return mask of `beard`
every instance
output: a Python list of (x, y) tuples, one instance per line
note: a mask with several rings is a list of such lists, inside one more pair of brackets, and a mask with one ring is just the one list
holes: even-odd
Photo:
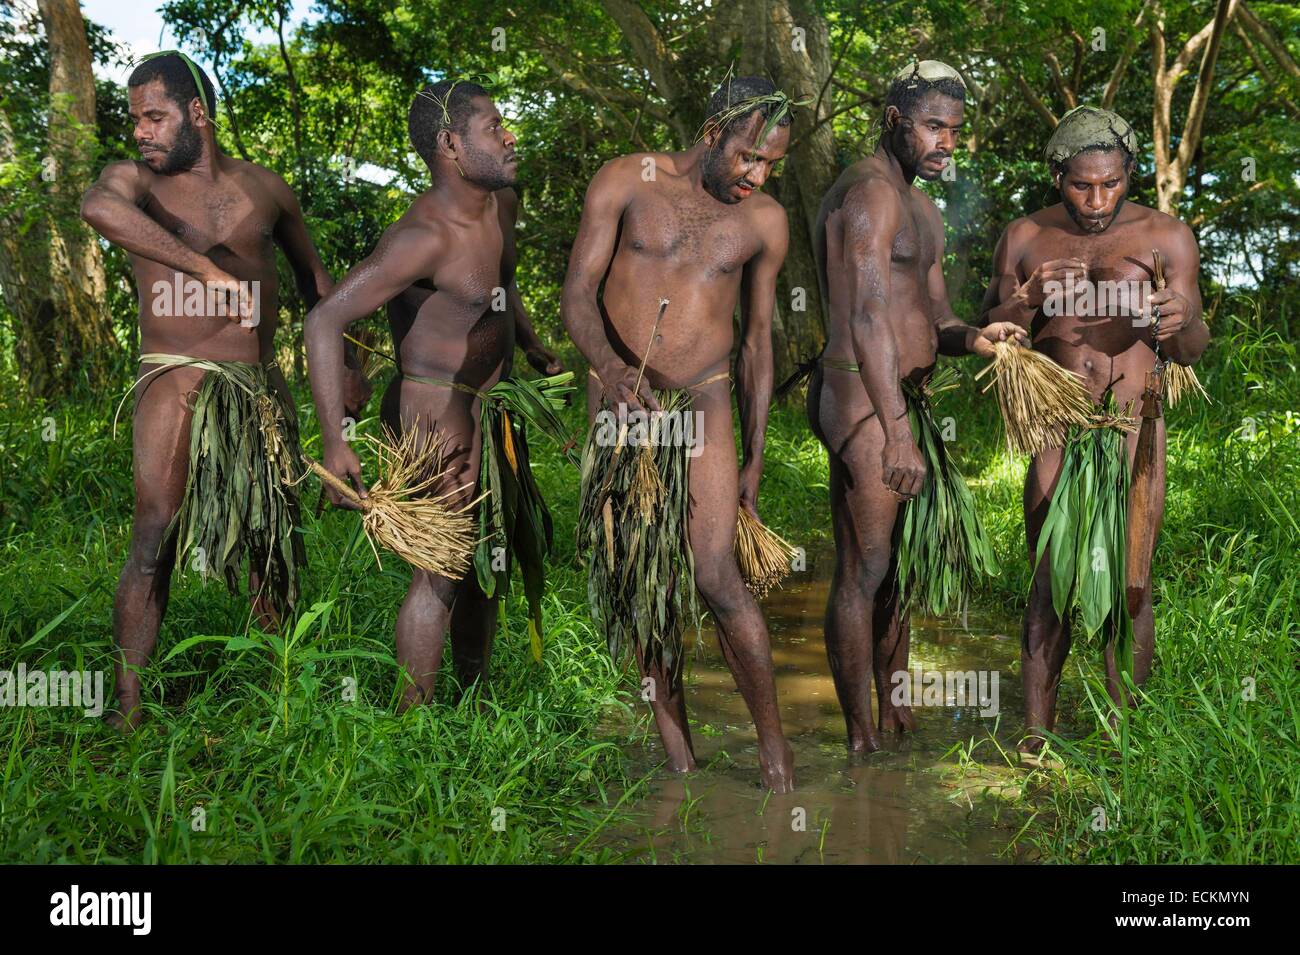
[(1108, 230), (1115, 222), (1126, 200), (1127, 194), (1127, 187), (1118, 200), (1113, 211), (1101, 228), (1096, 228), (1097, 220), (1089, 217), (1083, 213), (1081, 209), (1072, 203), (1062, 194), (1062, 202), (1067, 213), (1079, 228), (1086, 232), (1093, 234), (1101, 234)]
[[(202, 139), (189, 117), (184, 115), (182, 125), (178, 131), (173, 145), (163, 153), (162, 162), (158, 170), (163, 175), (187, 170), (193, 167), (202, 154)], [(152, 145), (153, 150), (159, 148)]]
[(514, 168), (509, 164), (495, 159), (487, 153), (466, 142), (463, 146), (465, 154), (465, 162), (463, 170), (466, 179), (473, 184), (488, 191), (495, 191), (515, 185), (517, 178)]
[(701, 167), (701, 184), (708, 193), (719, 201), (728, 204), (735, 204), (743, 200), (731, 195), (730, 188), (745, 178), (730, 179), (724, 167), (723, 154), (720, 144), (707, 153)]

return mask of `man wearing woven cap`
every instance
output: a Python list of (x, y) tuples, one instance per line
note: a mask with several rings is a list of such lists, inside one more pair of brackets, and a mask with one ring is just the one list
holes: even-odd
[[(591, 366), (587, 392), (589, 415), (661, 408), (703, 425), (689, 453), (682, 440), (632, 447), (601, 442), (602, 429), (593, 427), (585, 450), (578, 544), (587, 554), (592, 611), (615, 656), (628, 647), (635, 653), (670, 767), (682, 773), (695, 768), (681, 679), (683, 633), (697, 592), (716, 619), (723, 654), (756, 725), (762, 780), (777, 792), (793, 786), (793, 757), (780, 725), (767, 629), (757, 602), (745, 586), (735, 554), (738, 506), (754, 511), (762, 468), (764, 435), (773, 382), (771, 327), (777, 274), (786, 252), (789, 231), (783, 207), (759, 190), (788, 149), (791, 101), (769, 81), (758, 77), (728, 78), (714, 94), (699, 139), (683, 152), (631, 154), (604, 164), (589, 186), (565, 281), (562, 309), (567, 330)], [(736, 369), (744, 464), (737, 470), (729, 387), (734, 312), (740, 303), (741, 340)]]
[[(304, 553), (298, 523), (296, 412), (272, 353), (279, 306), (275, 244), (284, 252), (305, 302), (312, 305), (332, 284), (309, 236), (296, 198), (281, 177), (263, 167), (222, 154), (213, 130), (214, 90), (205, 73), (183, 54), (171, 51), (144, 58), (128, 79), (129, 111), (142, 160), (110, 163), (84, 196), (81, 215), (103, 236), (129, 253), (139, 293), (141, 360), (136, 388), (133, 449), (135, 508), (129, 556), (119, 581), (114, 606), (117, 708), (106, 718), (126, 732), (140, 721), (140, 674), (155, 644), (168, 599), (171, 572), (178, 559), (204, 576), (220, 576), (234, 592), (247, 564), (250, 597), (261, 626), (271, 629), (294, 605)], [(360, 380), (349, 384), (360, 404)]]
[[(914, 718), (904, 699), (895, 698), (896, 675), (908, 671), (909, 610), (932, 614), (960, 608), (976, 576), (996, 570), (991, 549), (975, 517), (973, 499), (947, 453), (930, 409), (937, 355), (992, 354), (994, 341), (1024, 333), (1007, 322), (979, 331), (958, 319), (950, 307), (942, 273), (944, 230), (939, 210), (913, 182), (938, 180), (952, 157), (963, 116), (965, 87), (958, 73), (944, 63), (928, 60), (909, 64), (895, 76), (886, 96), (882, 133), (876, 151), (845, 170), (823, 200), (814, 236), (824, 298), (829, 304), (828, 339), (808, 389), (808, 415), (814, 431), (828, 450), (837, 560), (826, 611), (825, 642), (852, 752), (869, 752), (881, 747), (879, 732), (915, 729)], [(879, 718), (873, 723), (869, 688), (875, 680)]]
[(1129, 510), (1129, 475), (1139, 438), (1123, 411), (1142, 402), (1147, 377), (1159, 357), (1190, 366), (1209, 343), (1197, 282), (1200, 255), (1192, 231), (1176, 218), (1127, 200), (1138, 143), (1133, 127), (1112, 111), (1083, 105), (1062, 117), (1044, 152), (1060, 202), (1010, 223), (998, 243), (982, 316), (987, 322), (1014, 322), (1032, 333), (1033, 347), (1080, 377), (1098, 407), (1093, 426), (1077, 428), (1063, 448), (1049, 448), (1033, 458), (1027, 476), (1024, 505), (1029, 552), (1035, 568), (1021, 635), (1027, 733), (1021, 751), (1036, 754), (1054, 725), (1057, 688), (1071, 641), (1071, 607), (1076, 605), (1086, 634), (1104, 640), (1108, 689), (1118, 705), (1125, 699), (1120, 671), (1129, 669), (1139, 686), (1151, 671), (1154, 626), (1149, 575), (1150, 553), (1126, 563), (1125, 538), (1137, 520), (1149, 527), (1152, 547), (1164, 512), (1165, 434), (1163, 417), (1155, 420), (1151, 493), (1141, 514)]
[[(535, 655), (541, 655), (541, 601), (552, 531), (550, 516), (531, 475), (523, 418), (510, 401), (524, 389), (534, 408), (560, 401), (570, 378), (535, 336), (515, 281), (516, 140), (484, 87), (461, 79), (443, 79), (417, 92), (407, 115), (411, 144), (431, 172), (431, 185), (382, 236), (373, 253), (352, 269), (307, 317), (305, 334), (313, 395), (320, 421), (338, 421), (345, 403), (338, 379), (343, 359), (342, 334), (348, 325), (386, 306), (399, 368), (383, 399), (383, 423), (395, 434), (441, 435), (443, 475), (427, 493), (450, 494), (458, 507), (480, 500), (477, 525), (480, 533), (471, 571), (460, 581), (416, 566), (396, 623), (396, 656), (405, 673), (400, 709), (431, 701), (449, 630), (454, 670), (464, 690), (488, 672), (499, 603), (509, 585), (512, 559), (519, 564), (529, 609), (528, 625)], [(339, 429), (322, 429), (323, 466), (366, 496), (359, 458)], [(551, 375), (537, 383), (510, 377), (512, 353), (517, 344), (536, 369)], [(357, 507), (331, 488), (328, 496), (338, 507)]]

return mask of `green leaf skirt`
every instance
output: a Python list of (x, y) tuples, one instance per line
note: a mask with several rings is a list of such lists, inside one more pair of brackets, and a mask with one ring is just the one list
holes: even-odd
[(178, 561), (208, 578), (223, 577), (231, 593), (238, 593), (246, 570), (258, 574), (260, 591), (280, 615), (290, 612), (299, 598), (299, 570), (306, 565), (305, 547), (298, 528), (300, 509), (297, 486), (302, 470), (296, 409), (270, 384), (267, 365), (228, 361), (209, 361), (185, 356), (148, 353), (141, 356), (142, 363), (161, 365), (145, 377), (176, 367), (191, 366), (205, 370), (192, 407), (187, 481), (181, 505), (166, 530), (160, 552), (175, 542)]
[[(1115, 634), (1116, 658), (1122, 668), (1132, 672), (1132, 624), (1127, 611), (1125, 591), (1127, 511), (1130, 480), (1125, 433), (1114, 426), (1076, 428), (1062, 451), (1061, 469), (1037, 543), (1035, 569), (1046, 559), (1049, 563), (1054, 611), (1062, 621), (1076, 607), (1087, 636), (1091, 638), (1100, 633)], [(1113, 410), (1110, 398), (1102, 411)]]
[(903, 391), (912, 433), (928, 469), (919, 494), (905, 502), (897, 529), (897, 584), (904, 608), (933, 616), (964, 609), (980, 576), (999, 574), (991, 544), (976, 512), (974, 498), (948, 452), (933, 415), (932, 396), (955, 385), (955, 377), (947, 367), (936, 373), (924, 389), (904, 381)]
[(594, 621), (605, 632), (610, 653), (617, 663), (630, 645), (640, 648), (649, 664), (678, 675), (682, 661), (683, 636), (688, 619), (698, 618), (693, 559), (688, 536), (690, 447), (696, 439), (691, 397), (685, 389), (655, 391), (663, 412), (675, 414), (682, 427), (670, 440), (639, 443), (610, 440), (609, 430), (598, 419), (588, 435), (581, 462), (581, 493), (576, 548), (588, 563), (588, 599)]
[[(533, 657), (540, 663), (543, 643), (542, 614), (546, 564), (553, 542), (553, 520), (532, 474), (527, 433), (529, 425), (564, 446), (567, 440), (558, 413), (571, 391), (572, 371), (535, 380), (507, 376), (485, 392), (459, 382), (425, 376), (405, 375), (409, 380), (456, 389), (478, 398), (481, 445), (479, 488), (486, 496), (479, 507), (479, 540), (473, 560), (477, 582), (487, 597), (498, 598), (509, 592), (511, 557), (518, 561), (528, 607), (528, 630)], [(571, 451), (565, 451), (572, 463), (577, 463)]]

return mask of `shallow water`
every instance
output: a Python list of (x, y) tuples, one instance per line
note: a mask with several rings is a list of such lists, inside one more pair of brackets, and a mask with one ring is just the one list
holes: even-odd
[(678, 777), (659, 767), (663, 754), (646, 704), (635, 700), (636, 727), (624, 713), (611, 718), (610, 730), (626, 738), (639, 727), (629, 752), (635, 778), (649, 777), (633, 795), (633, 822), (602, 834), (599, 843), (643, 861), (717, 863), (993, 863), (1017, 861), (1006, 847), (1026, 817), (1008, 799), (1020, 779), (988, 741), (976, 751), (976, 762), (961, 768), (954, 746), (993, 737), (1010, 752), (1021, 728), (1022, 710), (1018, 674), (1019, 622), (1005, 613), (972, 612), (963, 620), (913, 618), (910, 667), (931, 671), (985, 671), (990, 682), (996, 672), (999, 718), (981, 715), (979, 701), (967, 696), (964, 706), (946, 705), (933, 693), (927, 705), (912, 704), (919, 731), (903, 736), (887, 734), (882, 752), (850, 758), (845, 747), (845, 731), (825, 653), (821, 629), (833, 556), (826, 554), (763, 601), (771, 635), (783, 724), (795, 754), (797, 791), (773, 796), (759, 785), (756, 740), (747, 710), (721, 657), (711, 624), (702, 631), (702, 654), (691, 653), (687, 676), (687, 704), (700, 772)]

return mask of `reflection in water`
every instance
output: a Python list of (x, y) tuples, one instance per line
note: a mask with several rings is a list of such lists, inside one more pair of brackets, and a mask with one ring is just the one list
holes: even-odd
[(1019, 678), (1013, 667), (1019, 656), (1018, 620), (971, 613), (967, 621), (913, 618), (910, 667), (931, 671), (997, 671), (1000, 717), (980, 717), (980, 703), (972, 697), (962, 706), (913, 706), (919, 732), (905, 736), (886, 735), (886, 750), (852, 759), (845, 749), (845, 730), (826, 659), (821, 630), (832, 558), (829, 554), (763, 602), (771, 633), (783, 724), (796, 755), (796, 792), (773, 796), (759, 786), (756, 740), (746, 708), (721, 658), (710, 624), (704, 628), (702, 653), (689, 657), (687, 702), (700, 772), (682, 778), (656, 768), (663, 758), (646, 703), (635, 701), (636, 727), (621, 715), (613, 731), (634, 738), (628, 749), (637, 778), (649, 775), (631, 823), (601, 837), (602, 844), (646, 861), (731, 863), (766, 862), (940, 863), (1009, 861), (1003, 850), (1024, 821), (1024, 815), (989, 793), (1018, 783), (990, 745), (980, 748), (989, 764), (958, 772), (954, 746), (995, 735), (1004, 748), (1013, 749), (1022, 718)]

